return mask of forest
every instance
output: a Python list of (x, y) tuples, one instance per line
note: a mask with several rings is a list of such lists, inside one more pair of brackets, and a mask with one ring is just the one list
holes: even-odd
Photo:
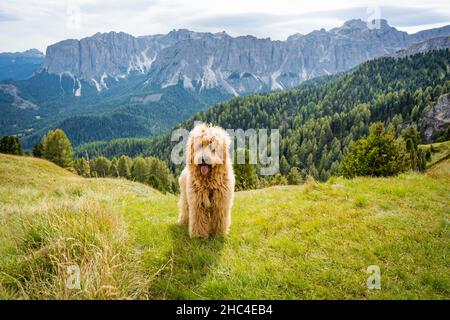
[[(424, 124), (422, 113), (424, 109), (435, 104), (440, 96), (450, 92), (450, 78), (449, 71), (450, 51), (446, 49), (401, 58), (385, 57), (364, 63), (349, 72), (319, 81), (312, 81), (297, 89), (236, 98), (220, 103), (177, 126), (190, 129), (195, 121), (202, 121), (219, 125), (227, 129), (276, 128), (280, 130), (281, 137), (280, 148), (280, 171), (283, 176), (287, 176), (292, 168), (296, 168), (305, 176), (309, 175), (323, 181), (339, 173), (339, 165), (352, 143), (369, 133), (369, 126), (380, 120), (388, 130), (392, 129), (396, 137), (400, 137), (405, 129), (412, 126), (421, 132)], [(153, 156), (165, 160), (176, 175), (180, 169), (169, 162), (170, 153), (174, 143), (170, 141), (170, 132), (153, 139), (125, 139), (86, 144), (76, 149), (77, 154), (94, 156), (101, 155), (112, 157), (124, 154), (135, 156)]]

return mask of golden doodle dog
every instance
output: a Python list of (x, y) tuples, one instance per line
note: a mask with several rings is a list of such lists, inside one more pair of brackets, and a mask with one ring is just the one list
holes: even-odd
[(229, 156), (230, 137), (225, 130), (219, 127), (202, 123), (195, 126), (193, 130), (190, 132), (186, 148), (186, 165), (181, 174), (179, 180), (181, 193), (179, 203), (179, 224), (188, 224), (190, 237), (207, 237), (211, 235), (224, 235), (228, 233), (231, 221), (231, 210), (233, 203), (235, 179), (231, 160)]

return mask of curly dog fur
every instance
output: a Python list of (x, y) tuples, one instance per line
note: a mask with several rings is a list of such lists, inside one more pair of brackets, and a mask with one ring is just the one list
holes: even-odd
[(179, 203), (179, 224), (188, 224), (190, 237), (206, 237), (217, 234), (224, 235), (229, 232), (231, 221), (231, 210), (233, 202), (235, 181), (232, 164), (229, 158), (229, 148), (231, 141), (229, 135), (222, 128), (201, 123), (197, 125), (190, 133), (186, 149), (186, 165), (181, 174), (179, 180), (181, 193)]

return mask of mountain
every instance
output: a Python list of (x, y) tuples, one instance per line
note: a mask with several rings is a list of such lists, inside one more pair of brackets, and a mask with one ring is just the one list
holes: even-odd
[(296, 87), (306, 80), (346, 71), (367, 60), (394, 53), (415, 43), (436, 35), (450, 35), (449, 26), (409, 35), (392, 27), (384, 20), (380, 20), (380, 28), (372, 30), (361, 20), (350, 20), (340, 27), (327, 31), (323, 29), (304, 35), (295, 35), (282, 42), (248, 36), (232, 37), (225, 33), (205, 33), (186, 30), (175, 30), (165, 35), (136, 37), (123, 33), (98, 33), (90, 37), (79, 40), (66, 40), (49, 46), (42, 67), (30, 78), (22, 81), (8, 80), (0, 83), (0, 106), (3, 116), (0, 120), (0, 135), (17, 134), (28, 149), (48, 130), (59, 126), (66, 131), (75, 145), (93, 141), (132, 137), (145, 137), (162, 133), (196, 113), (216, 103), (233, 97)]
[(441, 49), (450, 48), (450, 36), (446, 36), (444, 37), (440, 37), (434, 38), (414, 44), (408, 48), (400, 50), (393, 55), (398, 57), (403, 56), (414, 55), (414, 54), (426, 52), (432, 50), (437, 50)]
[[(42, 69), (50, 74), (68, 74), (79, 80), (89, 81), (99, 90), (107, 89), (106, 78), (123, 78), (134, 72), (148, 73), (145, 85), (163, 88), (177, 85), (180, 81), (186, 89), (201, 90), (211, 88), (218, 88), (228, 94), (235, 96), (280, 89), (292, 88), (304, 81), (318, 76), (345, 71), (367, 60), (387, 54), (394, 53), (417, 42), (444, 35), (450, 36), (450, 26), (424, 31), (409, 35), (390, 26), (386, 20), (380, 20), (380, 27), (376, 29), (369, 28), (366, 22), (357, 19), (346, 22), (340, 27), (327, 31), (323, 29), (304, 35), (297, 34), (289, 37), (286, 41), (275, 41), (248, 36), (232, 37), (225, 33), (202, 33), (183, 30), (173, 31), (166, 35), (146, 36), (137, 38), (124, 33), (98, 33), (93, 36), (79, 40), (65, 40), (48, 47), (45, 60)], [(82, 94), (79, 90), (76, 94)]]
[(194, 33), (187, 30), (171, 31), (166, 35), (160, 35), (137, 37), (121, 32), (98, 33), (92, 36), (78, 40), (71, 39), (62, 41), (49, 46), (46, 53), (46, 58), (41, 69), (51, 74), (67, 74), (79, 80), (91, 81), (96, 87), (100, 91), (107, 88), (104, 80), (108, 77), (116, 79), (121, 79), (126, 77), (135, 72), (140, 73), (145, 73), (149, 70), (159, 51), (180, 41), (187, 39)]
[(218, 87), (235, 96), (280, 89), (292, 88), (304, 81), (319, 76), (346, 71), (362, 62), (408, 46), (413, 42), (412, 37), (391, 27), (383, 19), (380, 30), (370, 30), (362, 20), (352, 20), (346, 22), (343, 26), (329, 31), (322, 30), (312, 32), (304, 36), (289, 37), (287, 41), (272, 41), (268, 39), (260, 39), (250, 36), (233, 38), (225, 34), (219, 35), (209, 35), (199, 38), (191, 38), (163, 50), (155, 61), (149, 73), (149, 82), (164, 87), (182, 81), (187, 89), (194, 83), (199, 83), (201, 88)]
[(43, 62), (45, 57), (43, 53), (36, 49), (32, 49), (22, 52), (8, 53), (10, 52), (0, 53), (0, 81), (8, 79), (21, 80), (31, 77), (34, 71), (38, 70)]
[(447, 26), (420, 31), (412, 35), (413, 42), (421, 42), (432, 38), (443, 37), (448, 36), (450, 32), (450, 25), (447, 25)]
[(421, 124), (424, 134), (425, 142), (431, 143), (436, 136), (440, 133), (444, 133), (446, 130), (450, 131), (450, 94), (446, 94), (441, 96), (438, 100), (436, 104), (430, 105), (422, 111), (423, 121)]

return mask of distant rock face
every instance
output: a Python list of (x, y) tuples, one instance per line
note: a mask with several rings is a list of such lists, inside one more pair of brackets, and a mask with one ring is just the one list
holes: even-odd
[(78, 78), (86, 80), (94, 78), (100, 80), (103, 75), (116, 76), (126, 75), (131, 69), (136, 70), (145, 71), (150, 67), (155, 55), (154, 49), (147, 45), (147, 40), (140, 38), (136, 38), (130, 35), (123, 33), (115, 33), (111, 32), (106, 34), (97, 34), (91, 37), (80, 40), (66, 40), (48, 47), (46, 55), (47, 56), (43, 66), (49, 73), (60, 74), (66, 73)]
[(122, 78), (133, 72), (145, 73), (149, 70), (159, 51), (164, 48), (189, 37), (194, 33), (187, 30), (180, 30), (178, 31), (173, 31), (166, 35), (160, 35), (137, 37), (132, 36), (122, 32), (98, 33), (91, 37), (84, 38), (80, 40), (75, 40), (71, 39), (59, 42), (47, 48), (46, 58), (42, 68), (51, 74), (66, 74), (78, 79), (91, 81), (96, 85), (98, 90), (107, 87), (104, 83), (105, 77)]
[(19, 96), (17, 87), (13, 85), (7, 84), (0, 84), (0, 93), (2, 93), (8, 95), (12, 97), (13, 101), (11, 105), (14, 107), (21, 109), (38, 109), (38, 106), (32, 102), (24, 99)]
[(445, 94), (440, 97), (436, 105), (431, 107), (426, 108), (423, 112), (423, 115), (425, 119), (425, 128), (424, 132), (425, 138), (427, 143), (431, 143), (434, 133), (438, 131), (447, 129), (450, 125), (450, 94)]
[(393, 56), (395, 56), (399, 57), (412, 55), (433, 50), (437, 50), (441, 49), (450, 48), (450, 36), (446, 36), (444, 37), (440, 37), (431, 39), (414, 44), (410, 47), (399, 51)]
[(36, 49), (32, 49), (22, 52), (16, 52), (12, 53), (10, 52), (0, 53), (0, 81), (5, 79), (22, 80), (32, 76), (33, 72), (39, 68), (43, 62), (45, 57), (43, 53)]
[(384, 20), (380, 20), (380, 29), (369, 29), (367, 23), (361, 20), (349, 20), (340, 27), (326, 31), (322, 29), (305, 35), (297, 34), (291, 36), (285, 41), (273, 41), (269, 39), (259, 39), (252, 36), (232, 37), (224, 33), (199, 33), (186, 30), (173, 31), (165, 35), (146, 36), (137, 38), (124, 33), (99, 34), (79, 40), (66, 40), (48, 47), (43, 69), (52, 74), (68, 74), (78, 79), (89, 81), (96, 86), (99, 91), (107, 88), (105, 79), (109, 77), (122, 78), (133, 72), (148, 74), (147, 85), (163, 88), (175, 85), (181, 82), (185, 88), (196, 90), (219, 88), (234, 96), (264, 91), (291, 88), (313, 77), (345, 71), (367, 60), (384, 55), (392, 54), (417, 42), (444, 35), (450, 35), (450, 27), (424, 31), (412, 35), (399, 31), (392, 27)]
[(5, 57), (18, 58), (18, 57), (37, 58), (44, 59), (44, 54), (40, 51), (36, 49), (31, 49), (21, 52), (6, 52), (0, 53), (0, 56)]

